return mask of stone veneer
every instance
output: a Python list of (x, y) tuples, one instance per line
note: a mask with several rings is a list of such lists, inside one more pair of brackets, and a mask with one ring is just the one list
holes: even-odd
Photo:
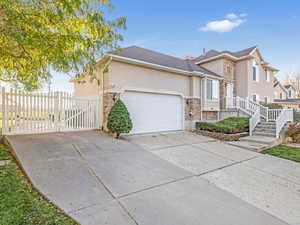
[(236, 88), (235, 69), (235, 63), (232, 61), (228, 60), (224, 60), (224, 69), (223, 67), (224, 75), (224, 80), (220, 81), (220, 95), (222, 99), (221, 98), (220, 105), (221, 109), (224, 108), (225, 108), (225, 100), (222, 98), (225, 98), (227, 95), (227, 85), (228, 83), (232, 83), (233, 85), (233, 96), (236, 96), (237, 91)]
[(103, 127), (107, 132), (107, 125), (108, 115), (111, 109), (114, 104), (120, 97), (120, 93), (105, 93), (103, 99), (103, 113), (104, 111), (103, 119)]
[(198, 120), (200, 120), (201, 114), (201, 99), (197, 98), (186, 98), (185, 101), (185, 120), (193, 121)]
[(202, 114), (202, 120), (206, 121), (206, 120), (208, 121), (213, 120), (211, 121), (218, 120), (218, 112), (216, 111), (203, 111)]

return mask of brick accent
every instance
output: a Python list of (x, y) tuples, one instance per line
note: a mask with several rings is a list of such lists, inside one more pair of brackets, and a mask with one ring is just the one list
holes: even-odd
[(218, 118), (218, 112), (214, 111), (204, 111), (203, 113), (202, 111), (202, 116), (203, 120), (217, 120)]
[(200, 120), (201, 116), (201, 99), (195, 98), (189, 98), (185, 99), (185, 120), (189, 120), (192, 121), (196, 120)]
[(103, 119), (103, 126), (104, 130), (107, 130), (107, 125), (108, 115), (110, 111), (110, 110), (114, 104), (120, 97), (120, 93), (105, 93), (103, 99), (103, 108), (104, 112)]

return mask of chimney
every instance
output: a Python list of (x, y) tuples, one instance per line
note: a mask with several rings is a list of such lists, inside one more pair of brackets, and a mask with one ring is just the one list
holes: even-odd
[(203, 49), (203, 55), (207, 54), (206, 53), (206, 49), (204, 47)]
[(191, 61), (195, 59), (195, 57), (191, 56), (187, 56), (186, 55), (185, 60), (187, 60)]

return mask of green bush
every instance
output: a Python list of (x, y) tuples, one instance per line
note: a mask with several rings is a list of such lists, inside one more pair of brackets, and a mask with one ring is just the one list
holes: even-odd
[(220, 133), (231, 134), (246, 132), (250, 131), (249, 130), (249, 118), (243, 117), (231, 117), (229, 118), (228, 118), (218, 122), (197, 122), (196, 125), (196, 129), (199, 130), (204, 130), (212, 132), (216, 132)]
[(294, 122), (300, 122), (300, 112), (297, 112), (295, 109), (294, 111)]
[(259, 103), (264, 106), (269, 108), (270, 109), (282, 109), (282, 106), (280, 104), (274, 103), (261, 103), (263, 102)]
[(130, 115), (125, 105), (121, 100), (117, 100), (116, 102), (111, 109), (111, 110), (108, 117), (108, 122), (107, 127), (112, 133), (116, 134), (116, 137), (119, 138), (120, 134), (123, 133), (129, 133), (132, 129), (132, 122), (130, 118)]

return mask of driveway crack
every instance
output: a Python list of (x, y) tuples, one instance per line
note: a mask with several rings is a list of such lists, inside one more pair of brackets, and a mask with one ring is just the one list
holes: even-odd
[[(93, 168), (90, 167), (86, 159), (82, 153), (81, 152), (79, 148), (76, 144), (73, 144), (74, 149), (77, 151), (80, 156), (86, 163), (86, 165), (88, 169), (92, 176), (96, 176), (95, 177), (98, 183), (104, 187), (104, 188), (119, 205), (127, 216), (137, 225), (139, 225), (135, 219), (129, 212), (125, 207), (119, 200), (109, 189), (101, 180), (97, 175), (93, 169)], [(91, 206), (86, 207), (87, 208)]]

